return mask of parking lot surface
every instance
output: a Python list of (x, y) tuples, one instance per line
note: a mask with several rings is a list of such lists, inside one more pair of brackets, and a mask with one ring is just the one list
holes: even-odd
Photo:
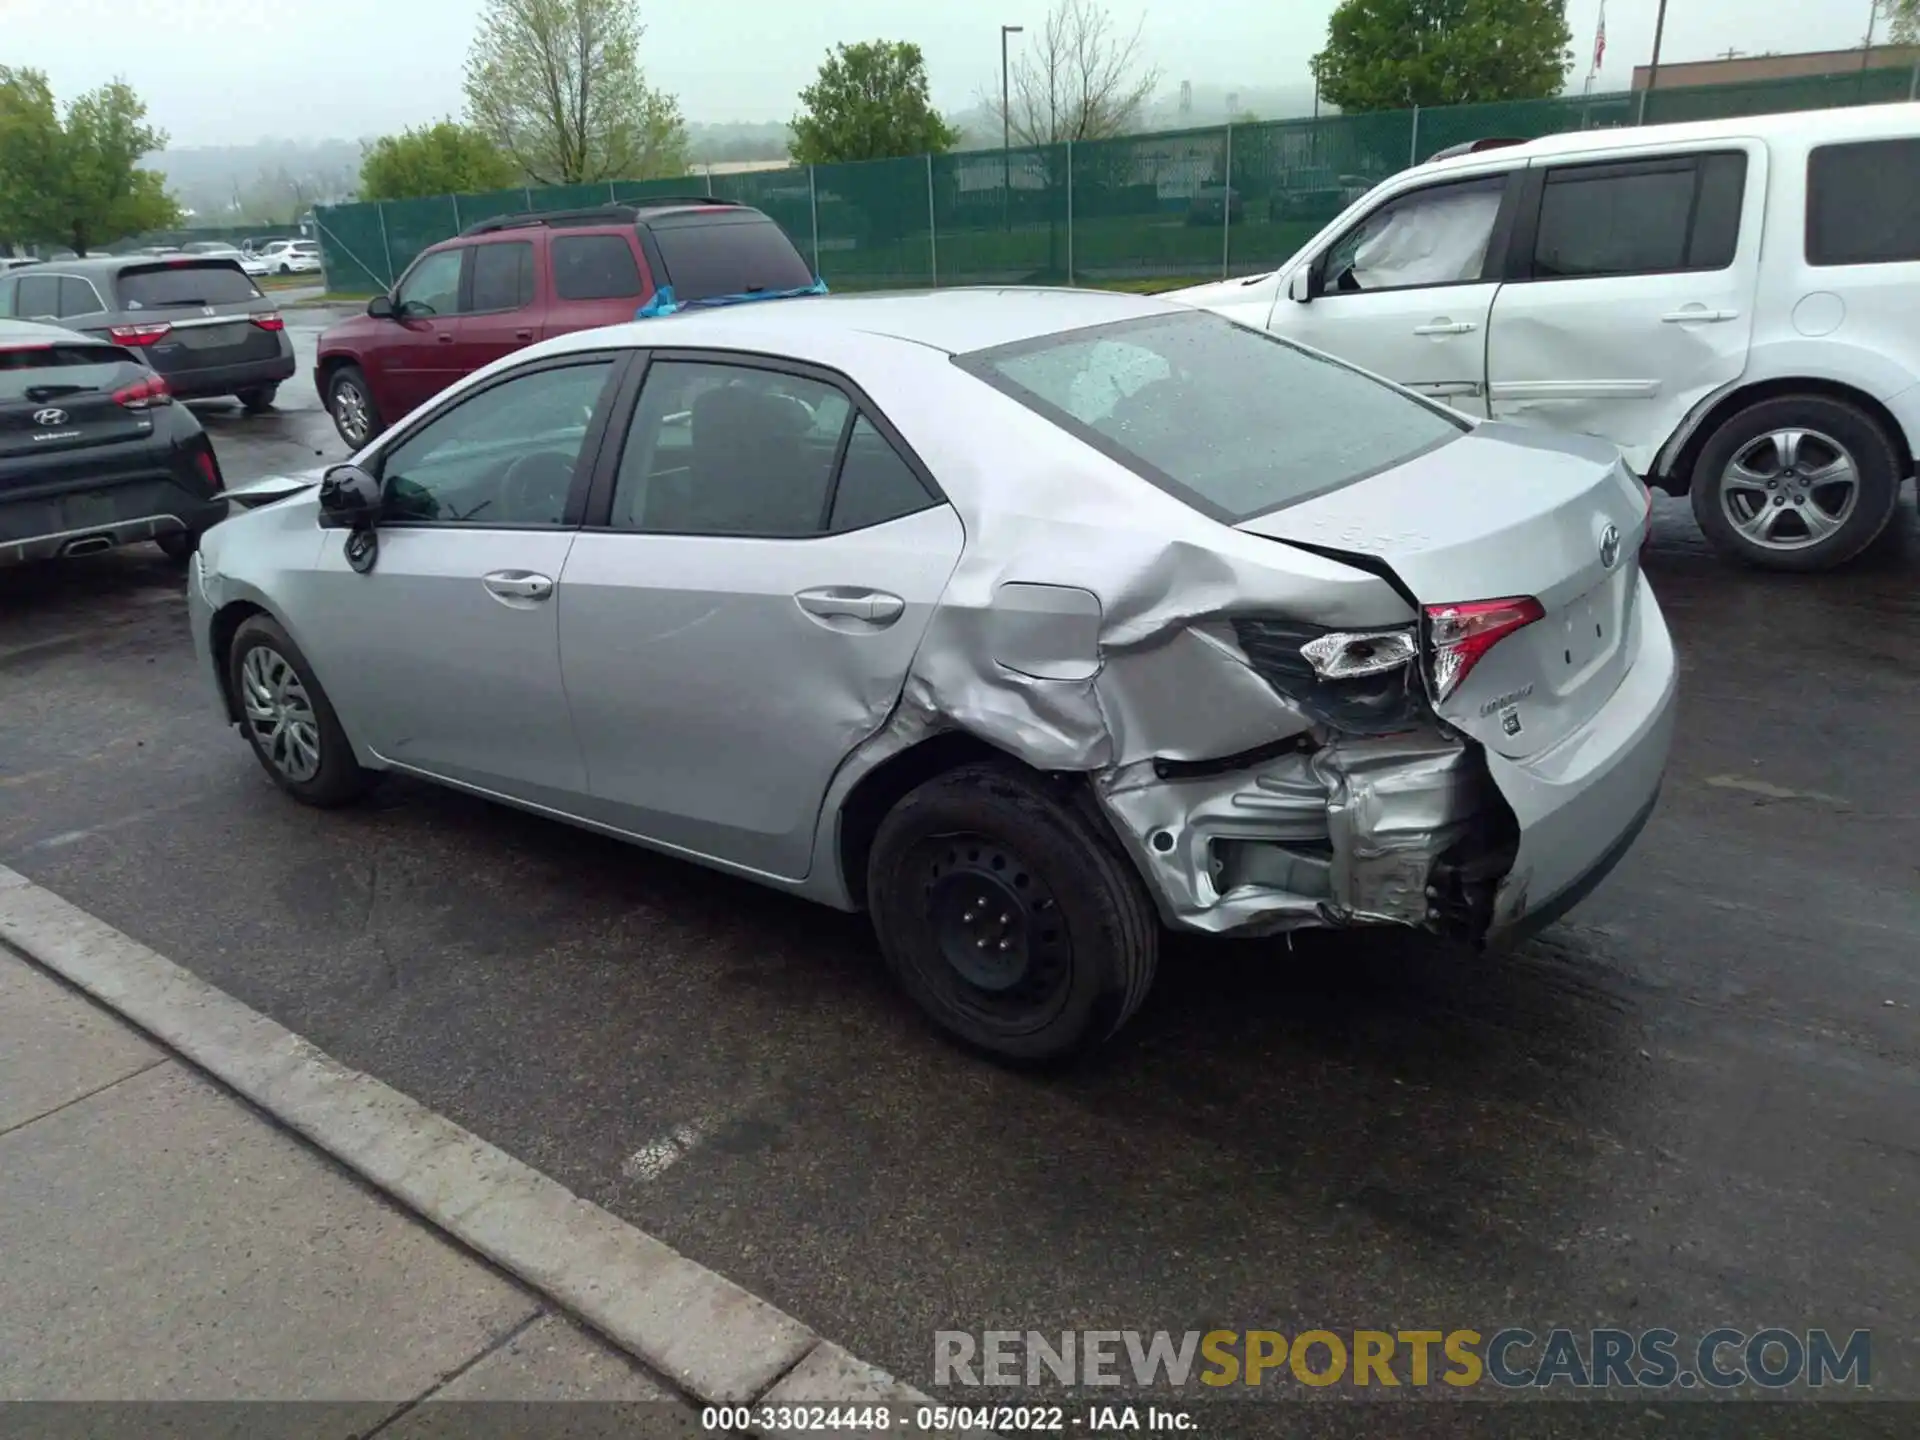
[[(1709, 555), (1684, 506), (1661, 499), (1648, 567), (1683, 654), (1682, 720), (1661, 808), (1624, 865), (1570, 917), (1516, 955), (1492, 958), (1393, 935), (1168, 945), (1157, 989), (1130, 1030), (1089, 1068), (1063, 1075), (1009, 1074), (934, 1036), (883, 976), (865, 922), (454, 793), (393, 781), (363, 807), (323, 815), (282, 798), (215, 713), (187, 634), (180, 570), (146, 547), (0, 575), (0, 860), (911, 1381), (929, 1384), (935, 1330), (1623, 1327), (1872, 1328), (1876, 1393), (1920, 1397), (1920, 726), (1920, 525), (1907, 498), (1882, 545), (1849, 571), (1804, 579), (1740, 572)], [(203, 407), (231, 483), (344, 454), (310, 389), (311, 321), (295, 321), (303, 368), (269, 417)], [(1411, 1412), (1370, 1432), (1416, 1434)]]

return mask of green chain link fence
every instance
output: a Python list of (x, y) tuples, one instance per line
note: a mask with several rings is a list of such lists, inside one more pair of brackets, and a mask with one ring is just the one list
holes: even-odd
[(1533, 138), (1553, 133), (1911, 100), (1920, 71), (1903, 67), (1750, 83), (1229, 125), (1032, 149), (996, 150), (642, 182), (613, 182), (324, 207), (315, 212), (329, 289), (350, 295), (385, 292), (421, 250), (493, 215), (581, 208), (663, 195), (706, 194), (756, 205), (779, 222), (830, 285), (840, 291), (1002, 283), (1107, 283), (1230, 276), (1272, 270), (1371, 185), (1454, 144), (1486, 137)]

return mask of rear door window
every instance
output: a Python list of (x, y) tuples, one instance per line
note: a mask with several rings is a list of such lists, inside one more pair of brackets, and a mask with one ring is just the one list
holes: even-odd
[(594, 235), (556, 236), (551, 243), (551, 261), (555, 294), (560, 300), (583, 301), (640, 296), (644, 287), (631, 245), (622, 235)]
[(120, 272), (116, 284), (121, 307), (127, 310), (148, 310), (178, 307), (246, 304), (262, 295), (249, 277), (234, 262), (217, 260), (164, 263), (151, 266), (131, 267)]
[(473, 251), (471, 312), (492, 312), (516, 310), (531, 303), (534, 295), (533, 266), (533, 244), (527, 240), (478, 244)]
[(1920, 260), (1920, 139), (1895, 139), (1815, 147), (1809, 154), (1805, 248), (1808, 263), (1815, 266), (1871, 264)]
[(1723, 269), (1732, 263), (1737, 243), (1747, 159), (1741, 151), (1630, 162), (1553, 167), (1546, 171), (1532, 257), (1532, 276), (1537, 279), (1578, 278)]
[(26, 276), (19, 279), (14, 313), (21, 318), (50, 320), (58, 317), (59, 293), (59, 277), (45, 276)]
[(655, 226), (653, 233), (676, 301), (684, 303), (733, 295), (801, 289), (813, 284), (814, 277), (785, 233), (770, 220), (724, 217), (705, 223), (666, 223)]

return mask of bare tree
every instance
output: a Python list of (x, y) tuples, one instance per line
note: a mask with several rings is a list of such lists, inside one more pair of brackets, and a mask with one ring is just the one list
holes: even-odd
[(1159, 70), (1142, 64), (1140, 39), (1144, 16), (1129, 35), (1117, 30), (1110, 14), (1094, 0), (1059, 0), (1010, 70), (1008, 101), (1003, 111), (999, 94), (982, 96), (995, 118), (1004, 120), (1015, 145), (1031, 146), (1104, 139), (1136, 129), (1142, 111), (1161, 81)]

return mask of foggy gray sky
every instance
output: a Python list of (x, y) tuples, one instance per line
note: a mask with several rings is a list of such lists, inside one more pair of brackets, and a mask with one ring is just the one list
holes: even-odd
[[(62, 99), (122, 74), (147, 98), (152, 119), (179, 145), (364, 136), (436, 119), (460, 110), (460, 72), (480, 0), (0, 0), (0, 61), (45, 69)], [(926, 52), (936, 104), (949, 111), (965, 107), (999, 76), (998, 25), (1038, 25), (1048, 0), (644, 0), (643, 57), (651, 82), (678, 95), (689, 120), (786, 120), (826, 49), (837, 42), (882, 38), (916, 41)], [(1144, 46), (1168, 81), (1239, 88), (1307, 83), (1306, 59), (1321, 46), (1334, 0), (1110, 0), (1109, 9), (1128, 28), (1145, 15)], [(1758, 6), (1750, 0), (1669, 0), (1664, 60), (1703, 59), (1734, 45), (1750, 53), (1857, 46), (1866, 28), (1869, 0), (1809, 0)], [(1651, 49), (1657, 0), (1607, 0), (1607, 59), (1596, 89), (1621, 88)], [(1600, 0), (1569, 0), (1577, 90), (1588, 68)]]

